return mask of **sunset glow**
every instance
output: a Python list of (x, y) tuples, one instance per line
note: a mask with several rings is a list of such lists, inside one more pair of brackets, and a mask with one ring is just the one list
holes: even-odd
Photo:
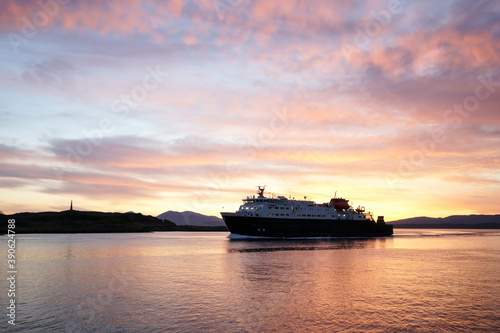
[(336, 193), (388, 220), (417, 216), (441, 217), (462, 214), (500, 214), (500, 3), (496, 1), (397, 1), (248, 0), (96, 1), (39, 0), (35, 1), (4, 1), (0, 15), (1, 42), (0, 141), (0, 211), (7, 212), (67, 210), (72, 199), (76, 210), (133, 211), (156, 216), (168, 210), (191, 211), (218, 216), (221, 210), (236, 210), (242, 197), (255, 192), (257, 185), (266, 185), (269, 192), (326, 202)]

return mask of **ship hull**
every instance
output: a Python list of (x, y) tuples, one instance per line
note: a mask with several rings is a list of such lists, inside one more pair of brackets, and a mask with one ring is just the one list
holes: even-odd
[(308, 237), (372, 237), (389, 236), (393, 234), (393, 226), (382, 223), (377, 223), (373, 221), (330, 219), (309, 219), (287, 218), (273, 218), (249, 216), (241, 216), (234, 213), (221, 213), (227, 227), (232, 234), (236, 234), (248, 236), (283, 238)]

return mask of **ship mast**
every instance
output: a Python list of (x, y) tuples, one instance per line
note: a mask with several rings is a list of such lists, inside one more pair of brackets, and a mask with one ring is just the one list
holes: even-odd
[(264, 193), (265, 187), (266, 185), (262, 186), (257, 186), (258, 188), (258, 192), (257, 192), (259, 196), (257, 197), (260, 198), (264, 198)]

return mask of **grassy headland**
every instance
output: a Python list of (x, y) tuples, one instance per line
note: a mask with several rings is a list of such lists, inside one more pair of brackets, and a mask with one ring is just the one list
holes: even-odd
[(172, 222), (167, 220), (161, 220), (155, 217), (138, 213), (115, 213), (88, 211), (66, 210), (68, 211), (56, 212), (20, 213), (8, 215), (0, 214), (1, 226), (0, 234), (5, 234), (7, 231), (7, 223), (9, 219), (15, 219), (15, 228), (14, 230), (16, 234), (27, 233), (109, 233), (132, 232), (175, 231), (227, 231), (226, 227), (211, 227), (179, 226)]

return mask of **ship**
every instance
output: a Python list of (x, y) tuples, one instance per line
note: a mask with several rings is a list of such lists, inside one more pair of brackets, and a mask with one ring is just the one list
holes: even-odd
[(298, 200), (289, 196), (274, 196), (268, 197), (264, 196), (265, 186), (258, 186), (257, 195), (247, 196), (236, 212), (221, 212), (221, 216), (232, 235), (278, 238), (347, 237), (371, 237), (392, 236), (394, 227), (385, 223), (383, 216), (379, 216), (375, 222), (371, 212), (366, 212), (364, 207), (360, 206), (353, 208), (347, 199), (334, 197), (329, 202), (320, 204), (306, 198)]

